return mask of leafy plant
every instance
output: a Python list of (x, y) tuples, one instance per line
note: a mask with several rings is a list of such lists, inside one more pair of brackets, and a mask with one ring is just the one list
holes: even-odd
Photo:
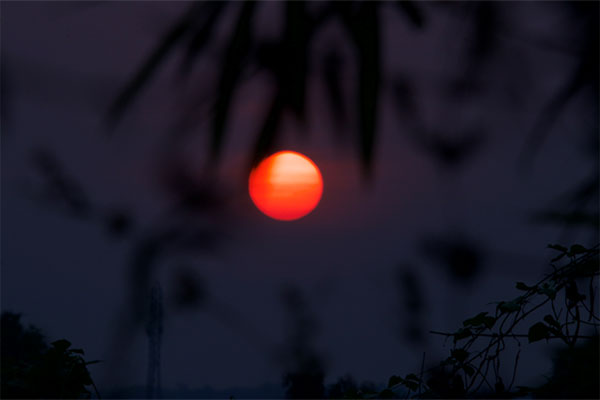
[[(505, 397), (528, 394), (549, 397), (548, 384), (536, 389), (516, 385), (518, 365), (523, 343), (547, 342), (554, 340), (564, 343), (568, 354), (580, 352), (575, 345), (583, 340), (597, 345), (598, 340), (597, 329), (600, 325), (600, 316), (594, 307), (596, 302), (597, 279), (600, 274), (598, 246), (589, 248), (576, 244), (568, 248), (560, 245), (548, 245), (558, 253), (552, 260), (553, 271), (531, 286), (517, 281), (515, 289), (521, 293), (513, 299), (496, 302), (493, 310), (485, 311), (463, 321), (462, 326), (453, 332), (430, 332), (453, 340), (450, 355), (437, 366), (416, 374), (409, 374), (404, 377), (394, 375), (389, 378), (387, 387), (383, 390), (372, 394), (359, 393), (361, 398), (395, 398), (401, 395), (405, 397), (470, 397), (482, 393)], [(510, 376), (502, 376), (501, 365), (505, 360), (511, 344), (516, 348)], [(598, 374), (589, 379), (586, 390), (596, 391), (592, 393), (585, 392), (584, 396), (598, 396)], [(586, 295), (580, 291), (585, 284), (587, 288)], [(595, 352), (595, 364), (599, 363)], [(569, 395), (563, 387), (563, 395)], [(556, 265), (560, 260), (564, 264)], [(573, 391), (581, 390), (573, 387)]]
[(36, 327), (23, 328), (20, 322), (20, 315), (4, 312), (2, 316), (2, 381), (1, 392), (2, 398), (91, 398), (92, 388), (99, 399), (99, 394), (86, 366), (100, 361), (85, 361), (83, 349), (71, 348), (71, 343), (64, 339), (54, 341), (47, 346), (42, 335)]

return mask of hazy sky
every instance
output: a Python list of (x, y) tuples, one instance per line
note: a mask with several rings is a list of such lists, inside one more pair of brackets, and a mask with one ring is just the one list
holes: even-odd
[[(220, 214), (203, 217), (206, 225), (224, 233), (216, 251), (192, 258), (180, 256), (160, 264), (157, 278), (164, 284), (166, 308), (163, 348), (163, 386), (252, 386), (267, 382), (280, 383), (282, 366), (256, 345), (248, 334), (218, 322), (209, 311), (176, 311), (169, 304), (172, 269), (186, 263), (202, 276), (212, 297), (238, 312), (267, 343), (283, 346), (285, 322), (279, 293), (286, 283), (301, 287), (320, 325), (316, 345), (325, 359), (328, 382), (347, 372), (361, 379), (384, 381), (390, 374), (416, 371), (424, 350), (432, 363), (444, 356), (443, 340), (428, 336), (422, 345), (411, 344), (402, 338), (403, 312), (396, 282), (399, 265), (413, 270), (423, 290), (426, 306), (423, 329), (452, 329), (490, 302), (512, 297), (514, 281), (534, 281), (544, 270), (551, 255), (544, 246), (558, 240), (597, 242), (597, 233), (565, 237), (561, 227), (532, 224), (531, 215), (554, 204), (556, 198), (598, 169), (593, 160), (581, 156), (588, 131), (598, 128), (597, 110), (583, 92), (560, 115), (529, 170), (520, 173), (516, 164), (537, 114), (575, 69), (578, 47), (572, 44), (578, 22), (565, 14), (561, 3), (498, 3), (502, 21), (494, 53), (476, 74), (466, 73), (465, 52), (473, 32), (459, 15), (429, 2), (420, 4), (428, 19), (424, 30), (415, 30), (398, 13), (383, 12), (384, 71), (374, 174), (370, 181), (363, 180), (353, 140), (332, 133), (339, 129), (330, 118), (315, 64), (308, 97), (309, 121), (305, 130), (291, 119), (285, 121), (278, 146), (307, 154), (320, 168), (325, 182), (322, 201), (313, 213), (295, 223), (270, 220), (253, 207), (246, 189), (246, 163), (254, 127), (265, 109), (268, 81), (264, 73), (248, 77), (240, 90), (224, 156), (218, 167), (219, 184), (226, 201)], [(194, 175), (206, 161), (205, 144), (210, 115), (203, 103), (198, 108), (198, 126), (177, 142), (172, 140), (175, 119), (195, 101), (208, 96), (218, 70), (210, 57), (198, 64), (186, 81), (176, 78), (181, 54), (176, 51), (115, 130), (107, 135), (106, 108), (164, 33), (188, 6), (185, 2), (35, 3), (1, 2), (2, 101), (8, 105), (2, 120), (2, 309), (24, 313), (24, 320), (40, 326), (50, 339), (66, 337), (93, 359), (108, 360), (90, 368), (101, 389), (116, 384), (145, 384), (147, 341), (140, 330), (119, 366), (118, 381), (110, 372), (114, 332), (127, 303), (131, 241), (114, 240), (97, 220), (74, 220), (40, 197), (42, 184), (31, 162), (32, 149), (44, 148), (53, 152), (102, 210), (120, 206), (134, 212), (139, 233), (154, 225), (171, 203), (161, 183), (168, 162), (181, 159)], [(482, 271), (471, 284), (456, 283), (436, 261), (423, 257), (418, 245), (424, 237), (455, 231), (480, 244), (485, 257)], [(481, 148), (463, 165), (453, 169), (444, 167), (411, 138), (415, 112), (427, 130), (446, 132), (481, 132)], [(337, 46), (348, 61), (353, 54), (337, 24), (330, 25), (312, 50), (318, 57), (330, 46)], [(412, 110), (402, 110), (393, 102), (394, 84), (403, 78), (414, 87)], [(446, 88), (460, 79), (481, 84), (478, 94), (450, 100)], [(356, 73), (349, 62), (342, 74), (346, 86), (352, 88)], [(228, 35), (227, 22), (214, 39), (214, 55)], [(277, 22), (259, 24), (264, 35), (277, 31)], [(266, 11), (263, 18), (270, 21), (277, 10)]]

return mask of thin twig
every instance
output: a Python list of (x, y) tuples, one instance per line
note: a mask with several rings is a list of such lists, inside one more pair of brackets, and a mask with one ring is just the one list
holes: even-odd
[(521, 349), (519, 349), (516, 355), (514, 368), (513, 371), (513, 375), (509, 386), (507, 392), (511, 392), (510, 391), (514, 383), (516, 377), (516, 373), (518, 365)]
[(421, 393), (422, 386), (422, 382), (424, 369), (425, 359), (425, 352), (423, 352), (421, 367), (420, 371), (419, 382), (419, 386), (418, 395), (420, 398), (422, 391)]

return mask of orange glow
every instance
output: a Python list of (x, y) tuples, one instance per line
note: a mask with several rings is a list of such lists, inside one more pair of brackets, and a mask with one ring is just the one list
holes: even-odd
[(280, 151), (261, 161), (259, 165), (251, 171), (249, 179), (249, 191), (251, 199), (259, 210), (268, 216), (278, 220), (295, 220), (308, 214), (316, 207), (321, 197), (323, 189), (323, 181), (318, 167), (307, 157), (299, 153), (291, 151)]

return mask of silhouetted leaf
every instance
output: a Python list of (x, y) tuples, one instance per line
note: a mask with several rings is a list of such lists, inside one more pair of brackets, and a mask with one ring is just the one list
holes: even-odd
[(466, 327), (467, 326), (472, 326), (476, 327), (481, 325), (485, 325), (488, 329), (492, 327), (494, 327), (493, 326), (495, 322), (495, 318), (487, 315), (489, 313), (485, 312), (481, 312), (483, 313), (480, 313), (476, 316), (463, 321), (463, 325)]
[(497, 307), (501, 312), (506, 313), (510, 313), (518, 311), (521, 309), (521, 305), (517, 302), (515, 301), (511, 301), (509, 302), (500, 302)]
[(57, 351), (63, 352), (67, 350), (71, 345), (71, 341), (70, 343), (69, 341), (64, 339), (61, 339), (50, 343)]
[(469, 352), (463, 349), (458, 348), (460, 349), (455, 349), (451, 350), (451, 356), (455, 358), (457, 361), (461, 362), (461, 363), (465, 361), (469, 354)]
[(561, 245), (557, 244), (548, 244), (548, 246), (547, 247), (561, 252), (566, 253), (568, 250), (569, 249)]
[(544, 295), (548, 296), (553, 301), (556, 297), (557, 290), (553, 283), (548, 282), (544, 282), (541, 286), (538, 287), (537, 292)]
[(585, 300), (586, 296), (580, 293), (579, 292), (575, 280), (571, 279), (567, 282), (567, 283), (565, 291), (565, 295), (566, 297), (569, 301), (569, 307), (575, 306), (578, 302)]
[(470, 329), (466, 328), (460, 328), (454, 335), (454, 343), (456, 343), (458, 341), (466, 338), (472, 336), (472, 333)]
[(505, 386), (500, 377), (499, 377), (494, 387), (496, 392), (496, 393), (500, 394), (505, 392)]
[(517, 282), (516, 285), (516, 289), (524, 291), (527, 291), (532, 290), (537, 288), (537, 286), (529, 286), (522, 282)]
[(530, 327), (530, 328), (528, 332), (528, 342), (531, 343), (544, 339), (548, 339), (549, 335), (548, 327), (542, 323), (540, 322), (539, 322)]
[(404, 379), (398, 376), (394, 375), (390, 377), (388, 381), (388, 388), (392, 388), (392, 387), (397, 385), (403, 383)]
[(475, 374), (475, 370), (472, 366), (468, 365), (464, 365), (462, 368), (468, 376), (473, 376)]
[(559, 330), (561, 329), (561, 325), (560, 324), (553, 316), (548, 314), (544, 316), (544, 321), (548, 323), (550, 325), (558, 329)]
[(585, 253), (587, 252), (587, 250), (584, 246), (577, 244), (575, 244), (571, 246), (569, 251), (569, 255), (572, 256)]
[(419, 382), (421, 380), (413, 373), (409, 373), (411, 374), (406, 375), (405, 380), (410, 380)]
[(405, 386), (410, 390), (413, 391), (417, 391), (419, 386), (418, 382), (415, 382), (410, 380), (406, 380), (403, 384)]
[(576, 277), (587, 277), (591, 276), (600, 272), (600, 261), (596, 258), (591, 258), (577, 264), (572, 274)]

